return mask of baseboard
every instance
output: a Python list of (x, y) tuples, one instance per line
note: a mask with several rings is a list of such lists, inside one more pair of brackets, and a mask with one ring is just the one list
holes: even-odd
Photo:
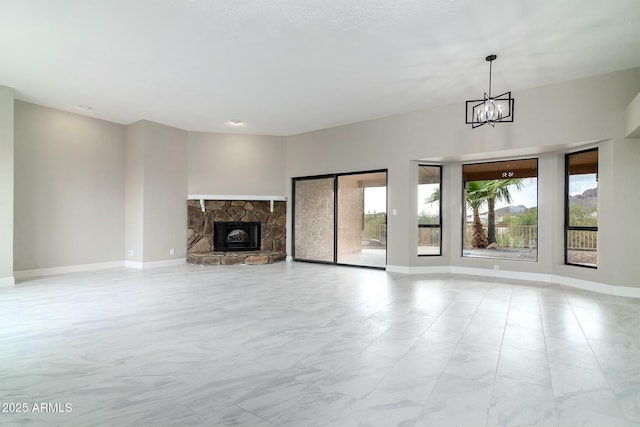
[(14, 286), (15, 284), (15, 280), (14, 276), (10, 276), (6, 277), (0, 277), (0, 287), (5, 287)]
[(636, 298), (640, 298), (640, 288), (615, 285), (614, 285), (612, 287), (612, 295), (617, 296)]
[(401, 266), (387, 265), (386, 270), (387, 272), (407, 274), (445, 274), (451, 272), (451, 266), (427, 266), (415, 267)]
[(610, 295), (636, 298), (640, 298), (640, 288), (621, 286), (589, 281), (563, 276), (548, 274), (503, 270), (494, 270), (455, 266), (429, 267), (419, 267), (397, 266), (388, 265), (386, 271), (407, 274), (429, 274), (446, 273), (498, 278), (536, 282), (551, 283)]
[(611, 295), (635, 298), (640, 298), (640, 288), (616, 285), (604, 284), (605, 283), (594, 282), (562, 276), (555, 275), (553, 278), (554, 283), (562, 285)]
[(552, 276), (548, 274), (534, 273), (517, 271), (503, 270), (494, 270), (478, 268), (451, 266), (451, 273), (456, 274), (479, 276), (517, 280), (552, 283)]
[(86, 264), (57, 267), (28, 270), (15, 271), (13, 276), (17, 279), (23, 279), (46, 276), (82, 272), (101, 270), (115, 268), (120, 268), (124, 266), (124, 261), (113, 261), (115, 262), (110, 262)]
[[(187, 263), (185, 258), (174, 259), (144, 263), (129, 261), (119, 261), (99, 263), (86, 264), (58, 267), (17, 271), (14, 272), (15, 279), (25, 279), (46, 276), (72, 273), (93, 271), (124, 267), (128, 268), (145, 269), (181, 265)], [(13, 278), (0, 278), (0, 286), (4, 286), (4, 282), (11, 285), (15, 284)], [(10, 283), (8, 279), (12, 279)]]
[(144, 269), (148, 269), (173, 266), (182, 265), (186, 264), (186, 258), (176, 258), (178, 259), (173, 259), (158, 261), (147, 262), (125, 261), (123, 265), (127, 268), (131, 268), (143, 270)]
[(125, 261), (124, 262), (124, 267), (127, 268), (139, 269), (143, 269), (143, 263), (141, 262), (131, 261), (127, 260)]

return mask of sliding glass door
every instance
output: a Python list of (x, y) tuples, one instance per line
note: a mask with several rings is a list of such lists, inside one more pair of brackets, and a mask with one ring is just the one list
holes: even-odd
[(294, 258), (301, 260), (327, 262), (334, 262), (334, 224), (335, 196), (334, 192), (335, 182), (335, 176), (310, 178), (293, 179), (294, 215), (293, 229), (294, 235)]
[(387, 184), (387, 172), (358, 173), (338, 175), (337, 214), (338, 231), (337, 236), (337, 263), (342, 264), (386, 268)]
[(297, 260), (380, 268), (386, 268), (387, 172), (383, 170), (300, 178), (293, 179), (293, 221), (294, 239), (293, 258)]

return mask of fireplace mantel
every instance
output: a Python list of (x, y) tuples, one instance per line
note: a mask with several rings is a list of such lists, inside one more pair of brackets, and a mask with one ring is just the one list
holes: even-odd
[(270, 203), (271, 212), (273, 212), (274, 204), (275, 201), (286, 201), (286, 196), (268, 195), (215, 195), (197, 194), (187, 195), (187, 200), (199, 200), (202, 212), (205, 212), (205, 200), (227, 200), (234, 201), (232, 200), (255, 201), (269, 201)]

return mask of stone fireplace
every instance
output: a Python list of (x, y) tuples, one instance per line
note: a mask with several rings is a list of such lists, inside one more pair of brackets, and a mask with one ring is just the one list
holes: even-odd
[(194, 264), (209, 265), (232, 264), (267, 264), (286, 260), (286, 201), (222, 200), (188, 200), (187, 262)]

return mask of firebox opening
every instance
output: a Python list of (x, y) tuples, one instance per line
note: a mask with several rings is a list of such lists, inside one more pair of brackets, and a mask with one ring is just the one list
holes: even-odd
[(261, 226), (260, 222), (219, 222), (214, 222), (214, 251), (248, 251), (261, 249)]

